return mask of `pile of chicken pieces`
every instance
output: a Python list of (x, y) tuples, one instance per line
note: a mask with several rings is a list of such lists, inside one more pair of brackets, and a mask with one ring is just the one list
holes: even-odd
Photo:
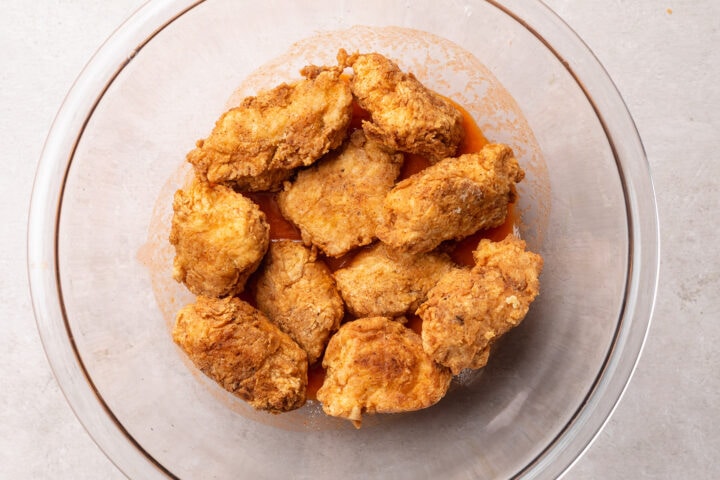
[[(525, 242), (511, 235), (499, 242), (479, 241), (472, 267), (455, 264), (447, 252), (447, 245), (481, 230), (501, 225), (517, 195), (515, 185), (525, 176), (508, 145), (488, 144), (479, 152), (456, 156), (464, 134), (463, 117), (451, 102), (422, 85), (412, 74), (405, 73), (391, 60), (377, 53), (351, 55), (340, 49), (337, 66), (309, 66), (300, 71), (304, 79), (264, 91), (223, 114), (208, 137), (186, 156), (194, 168), (194, 180), (174, 195), (170, 241), (175, 249), (173, 276), (198, 297), (179, 311), (172, 334), (174, 340), (202, 372), (258, 409), (276, 413), (300, 408), (307, 400), (308, 368), (320, 361), (327, 374), (316, 396), (326, 414), (350, 420), (359, 429), (363, 414), (405, 412), (430, 407), (445, 395), (454, 374), (486, 365), (493, 343), (521, 322), (539, 291), (542, 257), (526, 250)], [(267, 216), (247, 194), (272, 191), (282, 215), (299, 229), (303, 241), (271, 239)], [(405, 154), (421, 155), (432, 165), (398, 182)], [(355, 103), (369, 114), (359, 129), (350, 127)], [(347, 256), (354, 255), (344, 266), (332, 272), (322, 258)], [(421, 335), (404, 325), (412, 314), (422, 318)], [(244, 291), (252, 275), (251, 295)]]

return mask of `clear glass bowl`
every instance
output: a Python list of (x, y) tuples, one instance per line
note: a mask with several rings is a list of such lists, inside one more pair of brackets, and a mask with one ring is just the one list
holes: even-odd
[[(653, 189), (642, 145), (625, 105), (601, 65), (572, 30), (540, 2), (524, 0), (445, 2), (328, 1), (304, 2), (151, 1), (115, 32), (78, 78), (55, 121), (41, 159), (32, 198), (28, 242), (31, 289), (38, 326), (51, 366), (76, 415), (112, 461), (131, 478), (511, 478), (554, 478), (574, 462), (606, 422), (631, 376), (649, 326), (656, 289), (658, 262), (658, 227)], [(191, 297), (169, 278), (172, 253), (166, 240), (173, 192), (189, 172), (183, 158), (196, 139), (206, 136), (218, 114), (243, 95), (297, 76), (304, 63), (331, 63), (338, 48), (387, 53), (433, 88), (467, 106), (489, 139), (511, 143), (528, 174), (520, 190), (521, 235), (546, 258), (540, 294), (524, 324), (506, 336), (485, 370), (460, 378), (439, 405), (421, 412), (373, 417), (358, 432), (344, 421), (326, 418), (315, 402), (294, 413), (276, 416), (257, 413), (196, 372), (169, 338), (173, 313)]]

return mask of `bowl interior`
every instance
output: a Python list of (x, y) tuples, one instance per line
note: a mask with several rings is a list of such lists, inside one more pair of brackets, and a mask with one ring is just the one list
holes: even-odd
[[(388, 5), (380, 1), (295, 3), (257, 2), (251, 8), (240, 2), (218, 0), (199, 3), (165, 25), (121, 68), (90, 113), (73, 154), (64, 186), (57, 230), (59, 280), (66, 327), (92, 388), (116, 421), (122, 441), (133, 442), (153, 467), (180, 478), (280, 477), (307, 478), (438, 478), (502, 478), (522, 474), (568, 427), (600, 379), (614, 345), (626, 295), (630, 245), (625, 194), (613, 148), (590, 100), (563, 63), (524, 25), (493, 3)], [(521, 234), (545, 259), (540, 295), (523, 324), (504, 338), (485, 370), (462, 376), (438, 406), (416, 413), (369, 418), (359, 432), (344, 422), (326, 417), (314, 401), (297, 412), (276, 416), (258, 413), (195, 371), (169, 337), (174, 312), (193, 298), (169, 277), (173, 251), (167, 242), (173, 192), (183, 184), (189, 170), (183, 159), (198, 138), (206, 137), (218, 115), (244, 95), (297, 78), (299, 69), (308, 63), (331, 64), (338, 48), (380, 52), (395, 59), (429, 86), (464, 105), (473, 114), (489, 140), (511, 144), (528, 175), (520, 189)]]

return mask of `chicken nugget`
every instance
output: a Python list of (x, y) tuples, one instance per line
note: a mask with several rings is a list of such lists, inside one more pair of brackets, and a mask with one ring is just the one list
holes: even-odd
[(389, 192), (384, 201), (382, 221), (378, 226), (377, 235), (381, 241), (393, 247), (415, 253), (431, 251), (445, 240), (459, 240), (480, 230), (502, 225), (507, 215), (508, 205), (516, 199), (515, 183), (523, 180), (524, 174), (509, 147), (501, 144), (488, 144), (479, 152), (446, 159), (400, 182)]
[(307, 352), (309, 364), (313, 364), (321, 357), (331, 333), (337, 330), (344, 315), (344, 306), (329, 269), (322, 261), (317, 259), (315, 251), (308, 248), (297, 242), (285, 240), (272, 242), (256, 284), (256, 297), (258, 308), (303, 348)]
[(329, 256), (338, 257), (359, 246), (370, 244), (375, 237), (375, 230), (380, 219), (383, 200), (392, 187), (400, 171), (403, 159), (401, 154), (390, 153), (377, 143), (366, 139), (362, 132), (358, 129), (340, 151), (333, 153), (307, 170), (299, 172), (294, 183), (285, 182), (284, 190), (278, 194), (277, 200), (282, 215), (300, 228), (302, 239), (306, 245), (315, 245)]
[(396, 317), (414, 312), (426, 298), (427, 293), (443, 275), (453, 268), (454, 264), (448, 255), (439, 253), (414, 254), (393, 250), (380, 242), (366, 250), (359, 252), (347, 266), (334, 272), (337, 285), (350, 313), (356, 317), (364, 317), (379, 316)]
[(400, 323), (386, 317), (374, 317), (355, 320), (344, 324), (330, 340), (322, 364), (327, 370), (325, 381), (316, 394), (326, 414), (350, 420), (360, 429), (363, 414), (408, 412), (428, 407), (438, 402), (446, 393), (452, 377), (449, 370), (436, 364), (423, 350), (420, 336)]
[(308, 365), (306, 353), (286, 334), (273, 324), (259, 311), (239, 299), (232, 297), (221, 299), (200, 296), (195, 303), (187, 306), (179, 311), (172, 334), (174, 341), (183, 349), (194, 364), (203, 372), (227, 390), (243, 399), (257, 409), (278, 413), (300, 408), (306, 402), (307, 372)]
[(353, 67), (354, 74), (351, 80), (351, 89), (359, 105), (371, 114), (371, 121), (364, 121), (362, 125), (367, 137), (384, 144), (394, 150), (421, 155), (434, 163), (443, 158), (455, 155), (464, 135), (461, 113), (446, 99), (427, 88), (411, 74), (402, 72), (396, 64), (382, 55), (377, 53), (347, 55), (343, 49), (338, 54), (339, 63)]
[(169, 240), (175, 249), (173, 276), (177, 281), (185, 284), (190, 291), (197, 295), (221, 297), (242, 292), (247, 278), (259, 265), (267, 249), (269, 241), (269, 227), (265, 215), (255, 203), (228, 187), (220, 185), (212, 185), (196, 180), (186, 190), (179, 190), (175, 193), (173, 205), (174, 212)]
[(330, 150), (339, 146), (345, 137), (352, 113), (352, 95), (347, 81), (341, 78), (342, 68), (323, 68), (311, 66), (300, 72), (307, 78), (291, 84), (283, 84), (252, 97), (245, 98), (241, 105), (224, 113), (217, 122), (210, 136), (197, 142), (196, 147), (186, 156), (199, 177), (215, 183), (226, 183), (243, 190), (254, 191), (275, 189), (290, 176), (293, 168), (310, 165)]
[(510, 235), (501, 242), (481, 241), (474, 256), (482, 261), (471, 270), (457, 269), (445, 274), (428, 293), (427, 301), (421, 305), (417, 313), (422, 319), (422, 338), (424, 350), (437, 362), (451, 369), (455, 375), (465, 368), (480, 368), (487, 362), (490, 345), (502, 335), (519, 324), (528, 312), (531, 303), (539, 293), (539, 276), (544, 262), (539, 255), (526, 251), (524, 242)]

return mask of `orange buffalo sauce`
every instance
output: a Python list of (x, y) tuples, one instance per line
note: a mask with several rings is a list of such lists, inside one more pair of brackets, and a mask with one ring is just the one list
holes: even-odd
[(404, 325), (409, 328), (419, 335), (421, 335), (422, 329), (422, 319), (417, 315), (413, 314), (406, 316), (408, 322)]
[(355, 101), (353, 101), (352, 106), (353, 110), (350, 125), (350, 129), (351, 131), (362, 128), (362, 122), (371, 119), (370, 113), (365, 110)]
[(462, 115), (462, 123), (465, 133), (464, 138), (459, 147), (458, 154), (463, 154), (476, 152), (480, 151), (483, 147), (489, 143), (488, 141), (478, 126), (474, 119), (466, 109), (452, 100), (448, 99), (447, 98)]
[(399, 175), (398, 180), (403, 180), (410, 177), (415, 174), (420, 172), (432, 164), (424, 157), (419, 155), (413, 154), (404, 154), (404, 161)]
[(282, 216), (274, 193), (266, 192), (254, 192), (245, 194), (256, 203), (265, 214), (270, 228), (270, 240), (276, 240), (284, 239), (291, 240), (301, 240), (300, 232), (298, 228)]
[[(513, 231), (513, 226), (518, 219), (514, 206), (510, 204), (506, 221), (501, 225), (492, 229), (480, 231), (460, 241), (447, 245), (451, 256), (456, 263), (466, 266), (474, 265), (472, 253), (481, 239), (486, 238), (499, 241)], [(276, 194), (265, 192), (245, 194), (256, 203), (265, 214), (270, 227), (270, 241), (283, 240), (301, 240), (300, 232), (294, 225), (282, 216), (276, 201)], [(450, 100), (461, 113), (465, 137), (460, 145), (458, 155), (480, 151), (488, 142), (472, 117), (463, 107)], [(406, 154), (398, 181), (407, 178), (421, 171), (432, 164), (420, 155)], [(317, 400), (316, 395), (325, 378), (325, 369), (318, 362), (308, 368), (307, 399)], [(346, 266), (360, 249), (358, 249), (338, 258), (334, 258), (318, 255), (332, 271)], [(361, 128), (363, 120), (370, 120), (370, 114), (353, 102), (353, 115), (350, 125), (351, 130)], [(416, 315), (408, 315), (407, 326), (420, 335), (422, 328), (422, 319)], [(240, 297), (254, 305), (254, 283), (251, 277), (247, 289)]]
[(317, 392), (324, 382), (326, 371), (321, 364), (321, 360), (308, 368), (308, 382), (306, 390), (306, 398), (310, 400), (317, 400)]
[(513, 203), (508, 206), (508, 213), (504, 223), (496, 227), (489, 229), (480, 231), (457, 242), (450, 255), (455, 262), (461, 265), (472, 267), (474, 264), (472, 253), (477, 247), (478, 243), (483, 239), (489, 239), (493, 241), (501, 241), (508, 235), (513, 232), (514, 225), (518, 219), (518, 217)]

